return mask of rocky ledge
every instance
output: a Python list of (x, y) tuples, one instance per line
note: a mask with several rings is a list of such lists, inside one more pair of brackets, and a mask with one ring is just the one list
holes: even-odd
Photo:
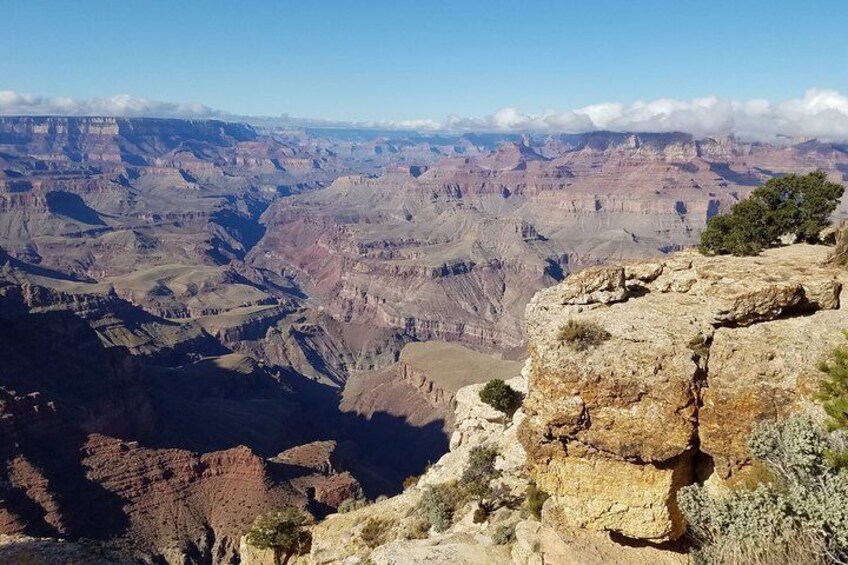
[[(527, 307), (526, 317), (530, 357), (529, 392), (524, 408), (527, 415), (519, 433), (533, 477), (552, 497), (544, 508), (544, 522), (562, 532), (575, 528), (613, 532), (624, 537), (659, 542), (678, 539), (686, 528), (676, 504), (676, 490), (685, 485), (702, 480), (721, 488), (744, 476), (750, 462), (745, 443), (755, 421), (780, 418), (803, 406), (817, 380), (816, 364), (844, 340), (840, 332), (848, 326), (848, 315), (842, 293), (848, 272), (825, 265), (828, 247), (796, 245), (768, 251), (756, 258), (707, 257), (691, 252), (677, 254), (666, 260), (587, 269), (556, 286), (539, 292)], [(567, 324), (595, 332), (595, 342), (578, 346), (562, 328)]]

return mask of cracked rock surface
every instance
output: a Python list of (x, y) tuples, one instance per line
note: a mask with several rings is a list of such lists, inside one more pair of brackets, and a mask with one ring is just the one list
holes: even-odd
[[(659, 542), (680, 538), (686, 527), (674, 500), (678, 488), (705, 478), (720, 485), (745, 472), (749, 461), (745, 442), (755, 421), (781, 418), (800, 407), (815, 385), (817, 362), (844, 341), (840, 331), (848, 327), (848, 314), (840, 297), (848, 272), (823, 264), (829, 249), (821, 246), (795, 245), (771, 250), (755, 258), (707, 257), (691, 252), (676, 254), (663, 261), (586, 269), (557, 286), (539, 292), (527, 307), (526, 320), (530, 358), (529, 393), (524, 408), (527, 415), (519, 432), (535, 481), (554, 496), (545, 507), (545, 521), (561, 531), (576, 528), (614, 532), (632, 538)], [(581, 351), (560, 339), (560, 328), (570, 320), (595, 324), (608, 333), (608, 339)]]

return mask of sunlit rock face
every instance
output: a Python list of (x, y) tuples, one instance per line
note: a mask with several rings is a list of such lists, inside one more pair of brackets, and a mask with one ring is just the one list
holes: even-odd
[[(664, 260), (587, 270), (536, 295), (526, 310), (530, 358), (529, 393), (525, 406), (527, 416), (520, 434), (535, 480), (554, 496), (544, 509), (547, 521), (563, 530), (575, 527), (616, 532), (631, 538), (659, 541), (676, 539), (686, 527), (676, 506), (675, 491), (710, 474), (717, 484), (743, 473), (750, 462), (745, 443), (754, 422), (784, 417), (802, 404), (815, 383), (817, 362), (844, 340), (840, 332), (848, 326), (848, 314), (841, 299), (846, 273), (821, 264), (829, 251), (824, 247), (798, 245), (768, 251), (756, 258), (704, 257), (694, 253), (681, 253)], [(568, 321), (595, 324), (607, 333), (607, 339), (580, 351), (563, 339), (559, 329)]]

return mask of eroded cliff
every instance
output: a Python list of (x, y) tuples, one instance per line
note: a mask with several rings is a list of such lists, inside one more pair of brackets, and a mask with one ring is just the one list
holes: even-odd
[[(540, 292), (527, 307), (531, 389), (524, 406), (528, 416), (520, 432), (534, 479), (553, 496), (545, 508), (545, 519), (559, 529), (582, 528), (615, 532), (627, 537), (659, 542), (676, 539), (686, 530), (674, 493), (684, 485), (706, 480), (721, 486), (744, 474), (750, 461), (745, 442), (755, 421), (781, 418), (802, 406), (815, 383), (817, 362), (844, 339), (840, 332), (848, 326), (848, 313), (841, 298), (846, 272), (822, 264), (829, 251), (826, 247), (798, 245), (771, 250), (756, 258), (705, 257), (695, 253), (678, 254), (664, 261), (587, 269), (559, 285)], [(561, 329), (567, 324), (599, 329), (603, 338), (581, 351)]]

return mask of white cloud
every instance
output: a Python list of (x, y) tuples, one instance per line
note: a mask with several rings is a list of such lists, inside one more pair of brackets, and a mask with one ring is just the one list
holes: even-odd
[(95, 116), (102, 115), (128, 117), (138, 117), (142, 116), (184, 118), (222, 118), (228, 115), (225, 113), (197, 103), (172, 103), (125, 95), (117, 95), (112, 97), (81, 100), (64, 97), (45, 97), (5, 90), (0, 90), (0, 115), (48, 115)]
[(762, 99), (739, 101), (714, 97), (706, 97), (689, 100), (659, 99), (647, 102), (640, 101), (629, 104), (615, 103), (602, 103), (562, 112), (547, 110), (539, 114), (529, 114), (512, 107), (502, 108), (493, 114), (480, 118), (449, 116), (439, 129), (458, 131), (526, 131), (576, 133), (600, 130), (650, 132), (664, 132), (681, 131), (700, 136), (718, 136), (732, 134), (745, 138), (770, 139), (781, 136), (801, 136), (832, 140), (848, 140), (848, 96), (833, 90), (810, 89), (800, 98), (774, 104)]
[(241, 120), (269, 125), (329, 127), (391, 128), (425, 131), (471, 131), (576, 133), (601, 130), (649, 132), (683, 131), (698, 136), (718, 136), (732, 134), (745, 138), (770, 140), (782, 136), (796, 137), (801, 136), (832, 140), (848, 140), (848, 96), (834, 90), (810, 89), (802, 97), (776, 103), (760, 99), (738, 101), (711, 96), (689, 100), (664, 99), (626, 104), (617, 102), (602, 103), (564, 111), (545, 110), (537, 114), (526, 113), (514, 107), (505, 107), (490, 115), (477, 118), (452, 115), (441, 121), (420, 119), (413, 120), (370, 122), (332, 122), (287, 117), (263, 118), (238, 116), (197, 103), (173, 103), (122, 95), (84, 100), (61, 97), (43, 97), (9, 91), (0, 91), (0, 115), (107, 115), (133, 117), (142, 116)]

